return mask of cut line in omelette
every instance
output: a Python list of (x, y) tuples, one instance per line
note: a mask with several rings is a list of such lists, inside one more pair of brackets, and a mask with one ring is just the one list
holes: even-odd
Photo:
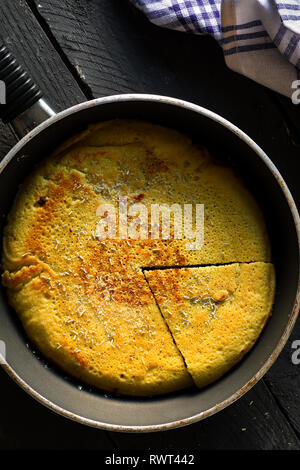
[(274, 298), (275, 286), (275, 276), (273, 264), (257, 262), (256, 263), (201, 267), (143, 271), (163, 316), (184, 359), (188, 370), (197, 386), (201, 388), (217, 380), (237, 363), (252, 347), (258, 338), (270, 314)]
[[(130, 395), (150, 395), (166, 393), (189, 386), (192, 382), (189, 371), (200, 386), (205, 382), (194, 371), (192, 362), (188, 359), (190, 329), (186, 327), (187, 338), (181, 338), (162, 305), (160, 313), (145, 278), (145, 274), (157, 298), (169, 291), (169, 286), (162, 292), (155, 282), (169, 273), (171, 280), (183, 275), (183, 282), (176, 291), (170, 291), (170, 302), (176, 311), (178, 298), (186, 302), (180, 292), (189, 281), (188, 272), (224, 272), (224, 279), (216, 278), (219, 296), (215, 314), (225, 311), (228, 303), (222, 300), (225, 291), (230, 291), (229, 302), (239, 293), (238, 280), (234, 267), (201, 268), (197, 271), (187, 270), (145, 271), (150, 267), (205, 265), (258, 261), (258, 289), (273, 289), (272, 268), (267, 264), (271, 259), (269, 239), (262, 214), (255, 200), (233, 170), (214, 161), (206, 150), (175, 130), (135, 120), (118, 119), (92, 125), (84, 132), (66, 142), (38, 165), (22, 184), (9, 214), (3, 237), (2, 264), (2, 281), (7, 290), (8, 300), (20, 317), (27, 335), (44, 355), (73, 376), (102, 389)], [(117, 239), (99, 239), (95, 234), (98, 221), (97, 210), (101, 203), (117, 206), (120, 196), (127, 196), (129, 206), (140, 201), (150, 213), (152, 204), (205, 204), (204, 244), (201, 250), (189, 250), (186, 246), (187, 239)], [(205, 326), (208, 317), (212, 315), (215, 303), (207, 298), (201, 310), (197, 300), (190, 301), (190, 309), (198, 313), (198, 323), (212, 336), (218, 317)], [(265, 304), (262, 319), (268, 315), (271, 305)], [(221, 358), (216, 363), (215, 376), (219, 376)], [(180, 319), (187, 325), (192, 322), (181, 313)], [(190, 287), (195, 290), (194, 298), (200, 295), (194, 282)], [(195, 349), (199, 335), (198, 329), (191, 350)], [(253, 338), (261, 331), (254, 323)], [(212, 289), (213, 276), (205, 288)], [(201, 335), (199, 348), (206, 345)], [(181, 356), (186, 356), (189, 373)], [(249, 289), (254, 281), (250, 275)], [(198, 352), (198, 364), (202, 363)]]

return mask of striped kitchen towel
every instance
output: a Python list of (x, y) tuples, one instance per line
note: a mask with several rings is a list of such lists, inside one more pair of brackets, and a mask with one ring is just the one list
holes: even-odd
[(244, 75), (288, 97), (292, 97), (296, 88), (300, 88), (300, 0), (131, 0), (136, 6), (144, 12), (153, 23), (160, 26), (184, 32), (199, 34), (209, 34), (214, 36), (223, 49), (226, 62), (231, 69)]

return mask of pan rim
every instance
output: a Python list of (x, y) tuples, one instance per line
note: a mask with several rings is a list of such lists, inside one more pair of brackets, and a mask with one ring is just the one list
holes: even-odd
[[(0, 174), (8, 164), (27, 142), (57, 121), (81, 110), (115, 102), (146, 101), (157, 102), (184, 108), (190, 111), (203, 115), (229, 130), (246, 143), (260, 158), (273, 174), (281, 188), (287, 202), (293, 218), (298, 240), (298, 250), (300, 254), (300, 220), (297, 208), (290, 192), (283, 178), (277, 168), (263, 150), (249, 136), (228, 120), (208, 109), (187, 101), (165, 96), (150, 94), (122, 94), (105, 97), (83, 102), (67, 109), (46, 120), (31, 131), (13, 147), (0, 163)], [(174, 421), (152, 425), (121, 425), (104, 423), (71, 412), (57, 405), (36, 391), (25, 382), (13, 369), (7, 362), (1, 364), (3, 368), (14, 381), (30, 395), (43, 405), (55, 412), (65, 417), (82, 424), (108, 431), (139, 433), (140, 432), (154, 432), (167, 430), (185, 426), (199, 421), (220, 411), (236, 401), (254, 386), (272, 366), (285, 345), (292, 331), (296, 321), (300, 304), (300, 293), (299, 270), (298, 272), (298, 285), (293, 309), (285, 329), (276, 347), (265, 362), (254, 376), (236, 392), (221, 402), (206, 410), (189, 417)]]

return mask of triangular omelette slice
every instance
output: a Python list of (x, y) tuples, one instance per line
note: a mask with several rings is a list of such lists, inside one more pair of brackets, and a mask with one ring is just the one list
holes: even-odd
[(197, 386), (201, 388), (215, 381), (235, 365), (254, 344), (258, 338), (271, 312), (275, 289), (275, 274), (273, 265), (269, 263), (256, 262), (247, 264), (246, 263), (204, 267), (154, 270), (145, 270), (144, 273), (162, 314), (185, 361), (189, 372)]

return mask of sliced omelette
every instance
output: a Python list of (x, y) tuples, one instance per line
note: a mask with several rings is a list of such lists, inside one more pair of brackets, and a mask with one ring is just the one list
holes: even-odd
[(274, 298), (275, 286), (275, 276), (273, 264), (257, 262), (248, 264), (235, 264), (194, 268), (168, 269), (145, 271), (145, 275), (153, 294), (173, 336), (177, 346), (183, 356), (189, 372), (197, 386), (201, 388), (211, 383), (220, 377), (238, 362), (247, 353), (257, 340), (271, 312)]
[(126, 240), (107, 243), (97, 240), (92, 233), (95, 228), (98, 199), (83, 175), (75, 171), (69, 173), (62, 167), (45, 179), (39, 170), (28, 179), (16, 200), (4, 238), (3, 259), (6, 269), (2, 278), (7, 290), (10, 303), (18, 313), (28, 335), (42, 353), (72, 375), (102, 389), (118, 393), (143, 396), (170, 392), (189, 386), (192, 382), (179, 352), (158, 309), (141, 269), (137, 269), (133, 248)]
[(6, 279), (7, 285), (13, 285), (10, 295), (10, 303), (17, 311), (28, 335), (44, 355), (58, 364), (70, 374), (90, 384), (109, 391), (131, 395), (143, 396), (167, 393), (191, 385), (192, 381), (185, 367), (184, 362), (163, 320), (142, 274), (137, 275), (134, 282), (128, 276), (126, 289), (121, 300), (117, 292), (109, 298), (93, 292), (85, 291), (82, 281), (73, 277), (66, 283), (62, 283), (60, 277), (42, 270), (42, 266), (36, 265), (38, 270), (22, 288), (18, 289), (15, 277), (11, 275), (10, 280)]
[[(9, 215), (3, 238), (2, 266), (4, 271), (2, 279), (7, 289), (9, 301), (18, 314), (29, 337), (44, 354), (70, 374), (102, 389), (130, 395), (152, 395), (166, 393), (189, 386), (193, 380), (201, 387), (200, 375), (195, 375), (185, 356), (187, 349), (195, 350), (189, 339), (189, 328), (182, 345), (178, 338), (177, 326), (172, 325), (160, 302), (158, 307), (156, 301), (161, 295), (155, 280), (170, 270), (147, 270), (161, 267), (235, 263), (239, 266), (268, 266), (271, 271), (269, 241), (263, 217), (253, 197), (231, 169), (215, 162), (206, 150), (175, 130), (135, 120), (114, 120), (96, 124), (66, 142), (36, 168), (20, 188)], [(201, 249), (188, 250), (186, 238), (151, 239), (120, 237), (101, 239), (96, 235), (99, 204), (112, 204), (117, 208), (120, 198), (127, 196), (128, 208), (139, 202), (150, 212), (153, 204), (204, 204), (204, 242)], [(218, 286), (218, 291), (238, 292), (237, 281), (229, 268), (224, 266), (224, 287)], [(260, 289), (273, 289), (272, 277), (262, 275)], [(205, 302), (201, 312), (204, 324), (210, 317), (210, 311)], [(255, 324), (249, 327), (254, 341), (261, 329)], [(190, 271), (184, 268), (174, 271), (174, 277), (187, 275)], [(177, 297), (170, 292), (169, 302), (173, 305), (175, 318)], [(263, 315), (268, 316), (271, 306), (266, 303), (261, 306)], [(213, 375), (217, 378), (219, 365), (215, 363), (216, 369)], [(250, 275), (244, 282), (254, 282)], [(177, 289), (183, 289), (185, 278)], [(217, 306), (225, 308), (225, 301)], [(201, 334), (195, 327), (195, 335)]]

